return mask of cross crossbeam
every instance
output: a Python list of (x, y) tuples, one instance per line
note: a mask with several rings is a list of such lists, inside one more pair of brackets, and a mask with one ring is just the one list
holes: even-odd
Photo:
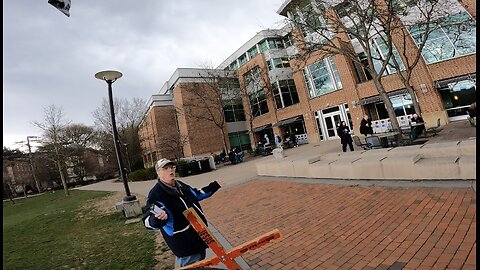
[(212, 250), (216, 256), (211, 257), (187, 266), (182, 267), (177, 269), (208, 268), (222, 263), (230, 270), (242, 270), (242, 268), (236, 263), (234, 259), (248, 252), (261, 247), (269, 243), (273, 240), (280, 238), (280, 233), (278, 229), (273, 230), (245, 243), (239, 245), (225, 252), (225, 248), (220, 243), (194, 210), (191, 207), (183, 212), (184, 215), (202, 239)]

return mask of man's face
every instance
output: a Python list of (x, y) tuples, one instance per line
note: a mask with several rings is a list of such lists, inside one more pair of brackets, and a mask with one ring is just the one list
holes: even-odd
[(175, 172), (176, 166), (173, 164), (168, 164), (161, 168), (156, 172), (159, 174), (160, 179), (168, 183), (173, 183), (173, 182), (175, 179)]

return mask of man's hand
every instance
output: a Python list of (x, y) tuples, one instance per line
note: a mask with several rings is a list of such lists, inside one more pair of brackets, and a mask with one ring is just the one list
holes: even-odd
[(160, 220), (167, 220), (168, 218), (168, 214), (162, 209), (158, 211), (159, 212), (155, 214), (155, 217)]
[(165, 210), (165, 206), (159, 207), (155, 205), (153, 203), (150, 209), (150, 212), (154, 214), (155, 218), (159, 219), (160, 220), (164, 220), (168, 219), (168, 215)]
[(221, 186), (219, 187), (224, 187), (225, 186), (225, 182), (222, 180), (217, 180), (216, 182)]

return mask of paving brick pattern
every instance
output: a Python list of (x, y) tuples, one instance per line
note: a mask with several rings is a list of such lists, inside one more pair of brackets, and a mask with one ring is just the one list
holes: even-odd
[(202, 202), (203, 208), (209, 220), (233, 246), (243, 243), (275, 228), (280, 230), (282, 238), (243, 256), (252, 269), (466, 269), (476, 269), (476, 193), (470, 188), (410, 188), (367, 186), (355, 186), (299, 183), (279, 181), (254, 180), (249, 182), (220, 191), (211, 198)]

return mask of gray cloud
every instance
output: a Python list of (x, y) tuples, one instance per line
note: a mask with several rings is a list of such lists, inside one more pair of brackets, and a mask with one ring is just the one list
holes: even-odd
[(283, 0), (246, 0), (242, 1), (210, 0), (201, 1), (189, 0), (165, 1), (88, 1), (72, 0), (69, 18), (44, 1), (3, 1), (3, 46), (4, 146), (10, 146), (13, 140), (18, 141), (29, 135), (40, 135), (40, 131), (30, 123), (43, 120), (43, 107), (53, 104), (64, 107), (65, 118), (77, 123), (94, 124), (91, 114), (101, 103), (102, 99), (107, 97), (107, 84), (94, 78), (96, 72), (107, 69), (117, 69), (125, 75), (114, 84), (114, 97), (128, 98), (139, 97), (147, 100), (151, 95), (157, 93), (164, 83), (178, 67), (198, 67), (205, 63), (211, 63), (215, 67), (258, 32), (266, 28), (275, 28), (283, 18), (275, 13)]

